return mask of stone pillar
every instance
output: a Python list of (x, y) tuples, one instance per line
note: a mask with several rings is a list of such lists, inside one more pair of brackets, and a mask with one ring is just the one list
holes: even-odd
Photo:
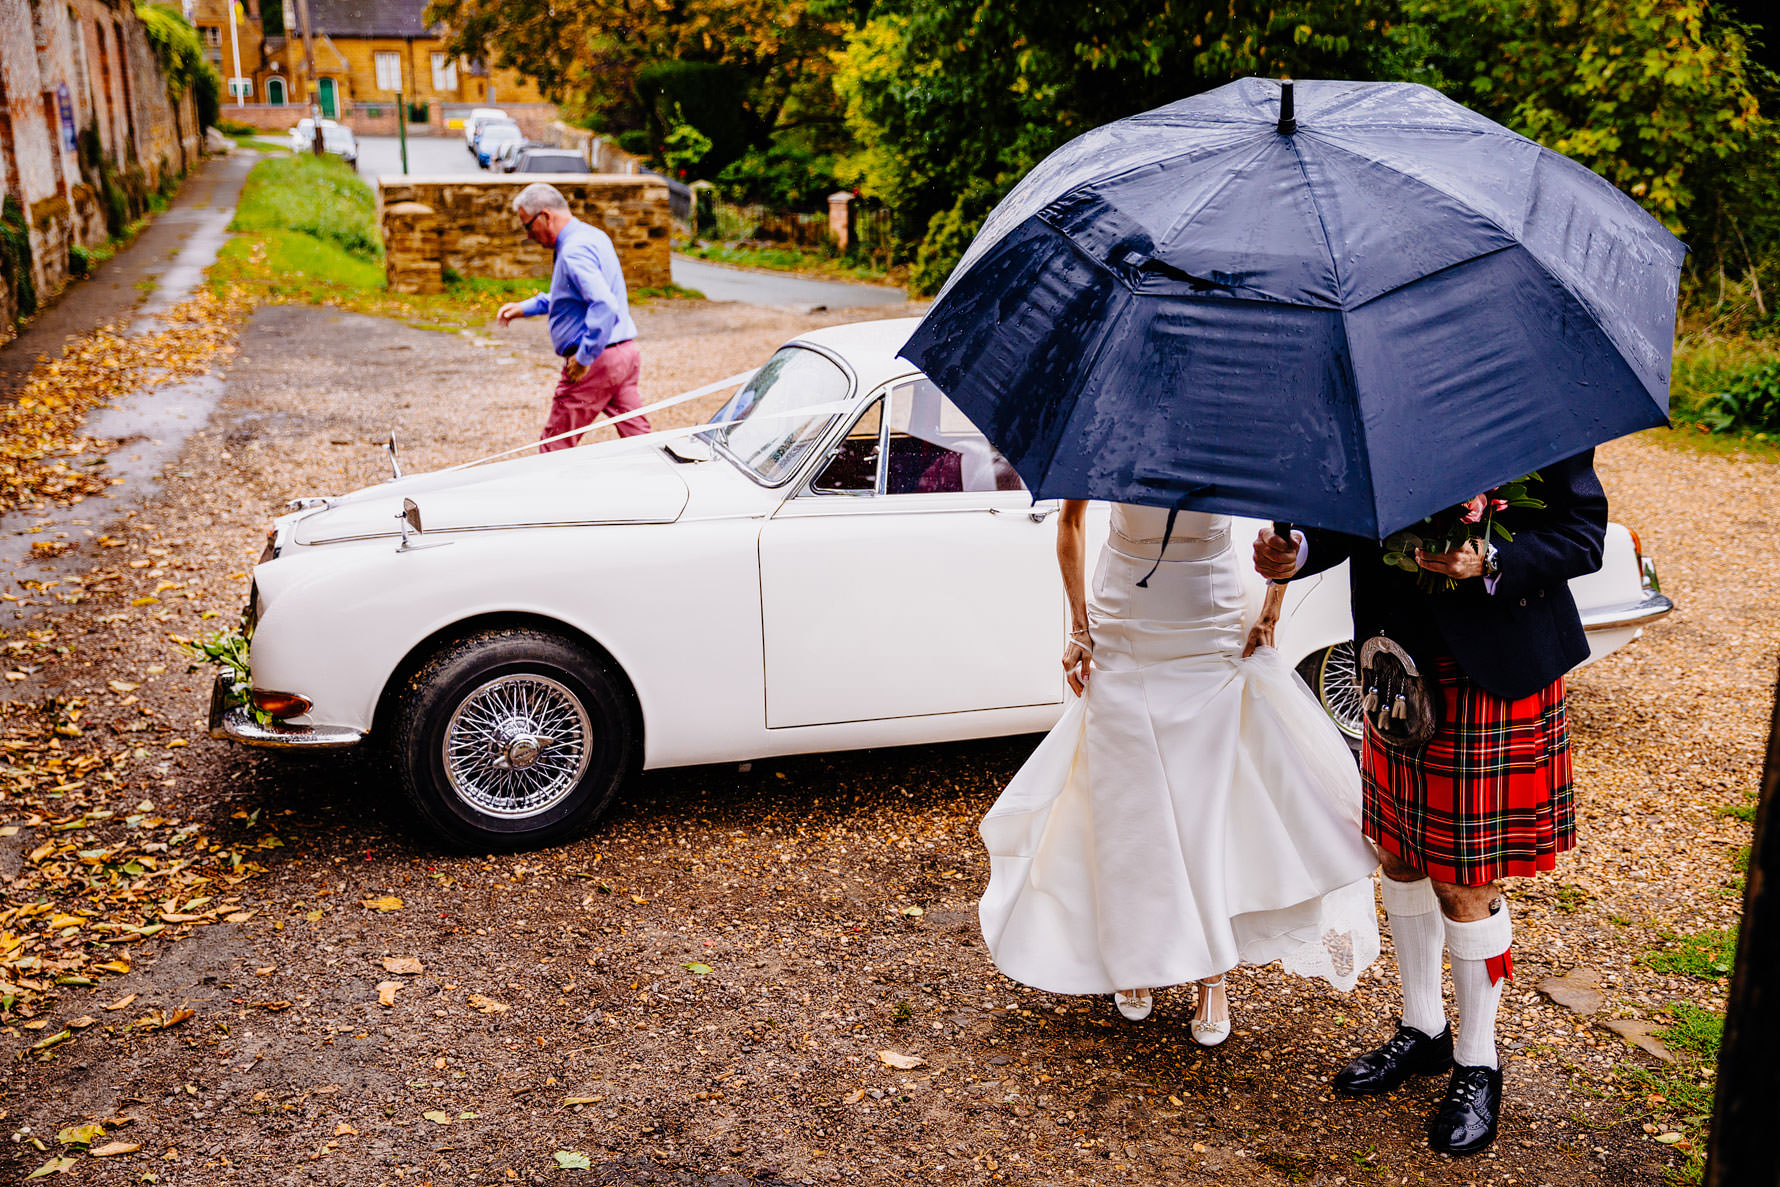
[(828, 196), (829, 227), (838, 251), (846, 252), (854, 243), (854, 230), (853, 209), (854, 195), (849, 191), (838, 191)]
[(436, 294), (444, 291), (440, 229), (433, 208), (419, 202), (405, 201), (388, 206), (383, 213), (383, 231), (386, 253), (386, 277), (389, 292), (408, 294)]
[(716, 207), (717, 193), (715, 186), (708, 181), (700, 180), (691, 184), (692, 195), (691, 212), (692, 233), (694, 238), (701, 238), (713, 233), (716, 225), (715, 211)]

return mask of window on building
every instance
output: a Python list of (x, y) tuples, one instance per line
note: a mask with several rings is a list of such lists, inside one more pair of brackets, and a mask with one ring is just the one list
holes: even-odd
[(403, 90), (400, 53), (390, 52), (379, 52), (374, 55), (377, 86), (380, 90), (394, 91)]
[(457, 89), (456, 63), (454, 58), (444, 53), (431, 53), (431, 62), (433, 87), (436, 92), (453, 92)]

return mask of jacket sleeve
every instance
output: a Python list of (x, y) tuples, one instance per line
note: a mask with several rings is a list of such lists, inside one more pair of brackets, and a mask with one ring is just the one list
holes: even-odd
[(1293, 575), (1293, 579), (1314, 575), (1334, 567), (1351, 558), (1355, 549), (1361, 542), (1356, 537), (1315, 529), (1305, 529), (1304, 533), (1308, 548), (1305, 564)]
[(1520, 525), (1512, 527), (1513, 541), (1496, 540), (1499, 575), (1493, 597), (1518, 597), (1598, 570), (1602, 562), (1607, 519), (1607, 497), (1592, 467), (1593, 450), (1541, 470), (1542, 483), (1534, 484), (1531, 492), (1545, 500), (1546, 510), (1528, 513)]

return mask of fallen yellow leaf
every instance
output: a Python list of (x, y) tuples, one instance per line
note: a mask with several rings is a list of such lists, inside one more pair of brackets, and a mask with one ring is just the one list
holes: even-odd
[(112, 1011), (121, 1010), (135, 1001), (138, 995), (134, 993), (130, 993), (113, 1002), (102, 1006), (103, 1010)]
[(480, 1012), (485, 1014), (504, 1013), (511, 1008), (506, 1004), (480, 994), (473, 994), (468, 995), (468, 1004)]
[(395, 995), (397, 991), (404, 987), (405, 982), (395, 981), (384, 981), (377, 986), (378, 1000), (380, 1005), (384, 1007), (393, 1007), (395, 1003)]
[(424, 971), (421, 962), (415, 957), (387, 957), (382, 960), (382, 965), (385, 971), (400, 975), (420, 975)]
[(361, 900), (361, 907), (382, 912), (390, 912), (402, 909), (404, 903), (399, 897), (392, 895), (385, 895), (377, 898)]
[(98, 1158), (109, 1157), (137, 1152), (141, 1149), (141, 1143), (121, 1141), (114, 1141), (90, 1150), (91, 1156)]
[(347, 1122), (342, 1121), (338, 1123), (333, 1132), (334, 1136), (338, 1136), (357, 1135), (359, 1131)]
[(911, 1069), (926, 1065), (925, 1058), (904, 1054), (890, 1050), (880, 1050), (877, 1055), (883, 1063), (891, 1067), (903, 1070)]

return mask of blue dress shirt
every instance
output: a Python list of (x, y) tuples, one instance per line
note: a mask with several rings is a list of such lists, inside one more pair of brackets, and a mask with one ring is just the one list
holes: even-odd
[(563, 358), (572, 354), (580, 364), (589, 365), (608, 347), (635, 338), (637, 331), (628, 311), (627, 289), (613, 243), (603, 231), (572, 218), (560, 230), (554, 243), (555, 259), (550, 289), (521, 303), (522, 316), (547, 315), (553, 350)]

